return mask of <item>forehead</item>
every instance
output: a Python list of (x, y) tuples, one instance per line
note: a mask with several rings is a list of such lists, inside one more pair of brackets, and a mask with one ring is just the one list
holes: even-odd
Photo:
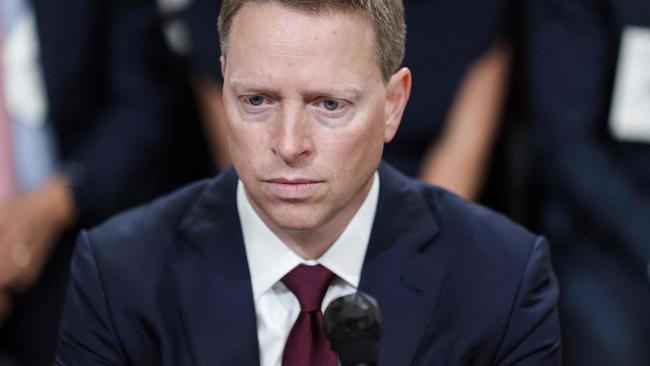
[(321, 81), (345, 83), (371, 81), (381, 78), (381, 73), (375, 57), (374, 46), (374, 32), (369, 20), (363, 14), (356, 12), (333, 11), (320, 14), (314, 14), (273, 3), (249, 4), (243, 6), (234, 18), (228, 41), (226, 75), (226, 79), (234, 79), (251, 78), (257, 81), (277, 81), (286, 83), (288, 79), (295, 81), (316, 82)]

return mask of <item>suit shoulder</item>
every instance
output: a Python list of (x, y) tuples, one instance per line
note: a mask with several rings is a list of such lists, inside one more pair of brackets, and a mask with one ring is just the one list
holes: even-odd
[(470, 255), (478, 251), (501, 252), (515, 256), (518, 260), (527, 259), (534, 246), (536, 236), (503, 215), (483, 206), (465, 200), (455, 194), (440, 187), (420, 182), (404, 175), (387, 164), (382, 164), (379, 171), (387, 190), (401, 196), (399, 204), (419, 205), (424, 202), (426, 209), (432, 214), (439, 229), (438, 236), (449, 243), (455, 252)]
[(170, 241), (170, 237), (185, 215), (213, 180), (207, 179), (190, 184), (164, 196), (158, 198), (151, 202), (131, 209), (115, 216), (98, 226), (88, 231), (88, 237), (96, 246), (95, 251), (101, 254), (105, 252), (113, 256), (121, 256), (134, 255), (142, 251), (151, 254), (151, 245), (158, 249)]
[(525, 264), (532, 251), (538, 236), (501, 214), (481, 205), (467, 201), (453, 193), (439, 187), (418, 183), (418, 189), (430, 206), (440, 226), (440, 235), (449, 240), (455, 249), (463, 255), (481, 254), (486, 261), (493, 260), (499, 262), (511, 260), (520, 264)]

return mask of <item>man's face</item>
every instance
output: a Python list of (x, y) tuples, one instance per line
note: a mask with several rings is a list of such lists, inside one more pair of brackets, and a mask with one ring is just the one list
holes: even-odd
[(334, 13), (314, 15), (272, 4), (244, 5), (234, 18), (229, 39), (226, 59), (221, 59), (224, 78), (224, 96), (230, 152), (235, 167), (253, 206), (260, 216), (272, 229), (288, 232), (308, 232), (321, 229), (342, 220), (345, 226), (363, 201), (372, 183), (371, 178), (379, 163), (384, 143), (391, 140), (397, 128), (403, 107), (391, 101), (398, 99), (390, 91), (391, 82), (385, 84), (375, 57), (372, 26), (366, 18), (356, 13)]

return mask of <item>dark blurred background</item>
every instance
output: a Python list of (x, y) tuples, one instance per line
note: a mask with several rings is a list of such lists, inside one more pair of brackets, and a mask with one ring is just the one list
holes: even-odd
[[(385, 148), (385, 159), (408, 175), (444, 187), (464, 197), (490, 207), (550, 239), (561, 289), (560, 312), (563, 325), (564, 365), (650, 366), (650, 0), (406, 0), (407, 48), (405, 63), (413, 72), (413, 91), (397, 138)], [(51, 365), (56, 347), (58, 322), (68, 276), (68, 264), (78, 230), (98, 223), (119, 211), (141, 204), (194, 180), (216, 174), (230, 165), (224, 130), (217, 24), (220, 0), (0, 0), (0, 366)]]

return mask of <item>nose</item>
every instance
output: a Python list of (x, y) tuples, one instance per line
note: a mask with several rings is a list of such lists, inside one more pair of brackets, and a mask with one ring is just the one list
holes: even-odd
[(313, 154), (314, 148), (311, 131), (311, 126), (304, 110), (301, 106), (291, 106), (287, 105), (282, 111), (279, 116), (279, 120), (276, 125), (276, 131), (275, 142), (272, 149), (275, 155), (279, 156), (288, 166), (298, 166), (303, 165), (307, 162)]

